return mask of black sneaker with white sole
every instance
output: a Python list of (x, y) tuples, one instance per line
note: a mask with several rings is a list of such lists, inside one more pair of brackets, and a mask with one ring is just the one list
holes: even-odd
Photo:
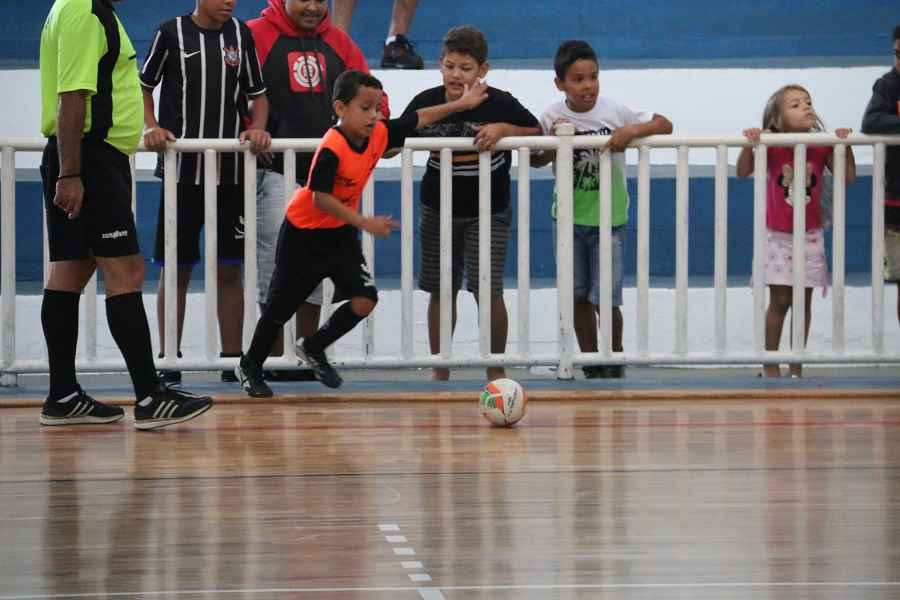
[(46, 398), (40, 417), (40, 424), (50, 426), (85, 424), (102, 424), (111, 423), (121, 420), (124, 415), (124, 411), (121, 407), (105, 405), (88, 395), (79, 387), (75, 392), (60, 399)]
[(165, 384), (160, 382), (159, 386), (146, 398), (135, 405), (135, 427), (140, 430), (150, 430), (169, 426), (184, 422), (199, 416), (208, 410), (213, 405), (213, 398), (206, 396), (200, 396)]
[(297, 354), (303, 361), (314, 373), (317, 379), (326, 386), (332, 388), (337, 388), (341, 386), (342, 382), (342, 378), (329, 362), (324, 351), (317, 351), (308, 349), (305, 338), (297, 341), (296, 346)]
[(259, 398), (265, 398), (272, 397), (273, 393), (271, 389), (265, 381), (263, 375), (263, 371), (260, 365), (253, 364), (246, 356), (242, 356), (237, 367), (235, 369), (235, 375), (243, 388), (249, 396)]

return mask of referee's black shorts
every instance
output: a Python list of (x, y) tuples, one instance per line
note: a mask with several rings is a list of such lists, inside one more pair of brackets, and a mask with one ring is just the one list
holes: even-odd
[(271, 280), (267, 297), (266, 309), (277, 322), (285, 322), (308, 297), (324, 278), (330, 278), (335, 286), (335, 301), (363, 297), (377, 303), (378, 293), (362, 252), (358, 230), (351, 226), (328, 229), (297, 229), (286, 218), (282, 223), (277, 243), (275, 269)]
[(50, 262), (81, 260), (93, 257), (117, 257), (133, 255), (140, 252), (131, 205), (132, 181), (129, 157), (105, 142), (86, 140), (82, 141), (81, 178), (84, 189), (84, 200), (79, 218), (69, 219), (65, 211), (54, 205), (56, 182), (60, 172), (56, 137), (51, 137), (45, 147), (40, 168), (43, 185), (48, 234)]

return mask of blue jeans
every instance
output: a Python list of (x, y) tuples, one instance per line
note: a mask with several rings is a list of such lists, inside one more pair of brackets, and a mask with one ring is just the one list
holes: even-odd
[[(574, 297), (576, 302), (588, 301), (598, 307), (600, 290), (599, 277), (599, 251), (600, 231), (599, 227), (576, 225), (574, 226), (573, 247), (573, 263)], [(623, 250), (627, 232), (626, 225), (611, 227), (611, 258), (612, 306), (617, 307), (622, 305), (623, 269)], [(554, 227), (554, 251), (556, 247), (556, 227)]]

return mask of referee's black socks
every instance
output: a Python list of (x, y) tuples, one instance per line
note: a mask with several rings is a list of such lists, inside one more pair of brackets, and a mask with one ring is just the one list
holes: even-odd
[(156, 373), (151, 344), (150, 333), (141, 292), (134, 292), (107, 297), (106, 302), (107, 319), (110, 331), (126, 362), (133, 384), (137, 401), (144, 400), (158, 385), (159, 381)]
[(75, 369), (75, 360), (77, 343), (80, 293), (45, 289), (41, 307), (41, 320), (48, 351), (50, 378), (49, 399), (60, 399), (76, 391), (78, 387)]

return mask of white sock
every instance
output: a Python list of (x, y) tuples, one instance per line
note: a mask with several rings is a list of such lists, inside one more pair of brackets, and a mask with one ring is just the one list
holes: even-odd
[(386, 46), (396, 41), (397, 36), (395, 35), (393, 36), (389, 36), (385, 41), (385, 46)]

